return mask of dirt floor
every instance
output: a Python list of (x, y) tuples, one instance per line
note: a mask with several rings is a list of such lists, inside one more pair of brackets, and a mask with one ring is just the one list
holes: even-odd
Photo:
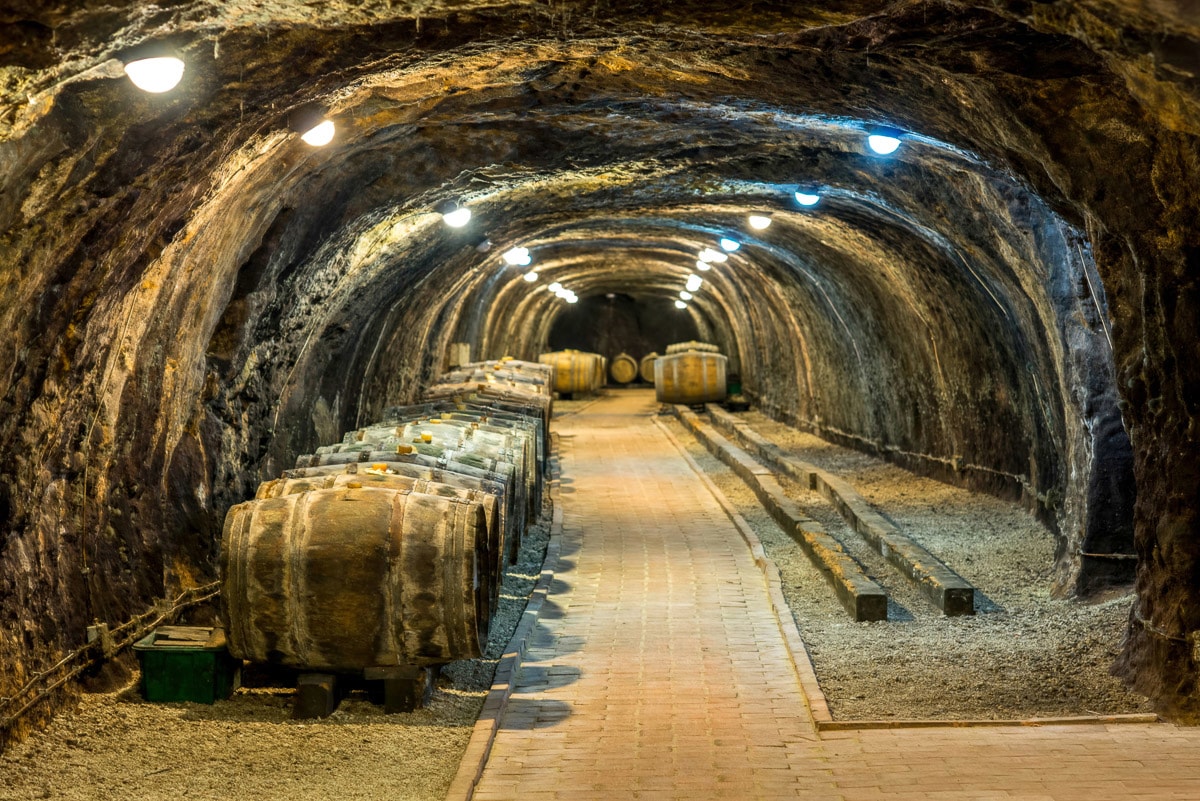
[(485, 658), (446, 665), (430, 705), (416, 712), (386, 715), (359, 692), (342, 701), (332, 717), (317, 721), (291, 721), (292, 685), (273, 686), (269, 676), (247, 674), (248, 681), (260, 686), (240, 688), (230, 699), (213, 704), (152, 704), (142, 701), (136, 681), (115, 693), (82, 695), (76, 715), (60, 715), (49, 728), (0, 755), (0, 800), (53, 799), (57, 801), (175, 801), (179, 799), (311, 801), (362, 799), (441, 801), (457, 770), (501, 654), (515, 630), (539, 574), (549, 536), (549, 506), (523, 539), (519, 561), (507, 571)]
[(1032, 717), (1149, 712), (1145, 699), (1129, 692), (1108, 672), (1121, 644), (1133, 591), (1092, 604), (1049, 597), (1054, 545), (1052, 534), (1018, 505), (920, 477), (869, 456), (834, 445), (751, 412), (741, 418), (766, 437), (802, 459), (848, 479), (871, 504), (977, 588), (977, 616), (947, 618), (851, 530), (825, 498), (788, 480), (781, 482), (812, 518), (824, 523), (892, 597), (888, 622), (856, 623), (850, 619), (823, 578), (796, 543), (774, 524), (744, 482), (706, 451), (676, 420), (663, 419), (748, 521), (779, 568), (786, 597), (811, 656), (835, 720), (911, 719), (1023, 719)]

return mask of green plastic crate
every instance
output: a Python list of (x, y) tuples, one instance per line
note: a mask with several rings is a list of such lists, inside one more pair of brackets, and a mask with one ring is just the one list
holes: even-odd
[(241, 661), (231, 657), (227, 650), (224, 630), (220, 628), (163, 626), (141, 639), (133, 646), (141, 666), (143, 696), (150, 702), (193, 702), (210, 704), (229, 697), (239, 684)]

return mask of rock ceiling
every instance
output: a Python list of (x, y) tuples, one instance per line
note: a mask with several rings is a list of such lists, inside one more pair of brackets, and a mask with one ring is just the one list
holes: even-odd
[[(617, 293), (668, 314), (699, 253), (730, 237), (742, 245), (710, 270), (684, 314), (732, 357), (751, 395), (774, 415), (936, 476), (1026, 501), (1060, 537), (1056, 587), (1078, 593), (1126, 577), (1136, 533), (1139, 597), (1122, 670), (1177, 715), (1194, 710), (1200, 554), (1196, 458), (1200, 147), (1200, 13), (1193, 2), (1012, 2), (648, 3), (9, 2), (0, 13), (0, 322), (10, 334), (0, 351), (0, 507), (8, 521), (0, 554), (0, 653), (49, 654), (94, 616), (113, 620), (209, 570), (224, 510), (303, 450), (420, 391), (453, 341), (471, 342), (478, 356), (536, 355), (566, 305), (543, 288), (557, 280), (587, 299)], [(165, 95), (144, 95), (124, 78), (121, 58), (146, 41), (171, 45), (188, 65), (181, 85)], [(329, 147), (308, 147), (292, 127), (313, 108), (327, 113), (337, 130)], [(864, 137), (879, 123), (904, 130), (901, 149), (886, 158), (869, 152)], [(447, 199), (466, 203), (473, 217), (462, 230), (445, 227), (436, 208)], [(500, 255), (515, 245), (530, 248), (529, 267), (507, 266)], [(821, 194), (813, 208), (795, 202), (800, 189)], [(746, 225), (750, 213), (771, 216), (765, 231)]]

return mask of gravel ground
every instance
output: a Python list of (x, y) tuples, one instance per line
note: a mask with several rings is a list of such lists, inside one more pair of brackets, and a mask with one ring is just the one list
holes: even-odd
[(1007, 719), (1152, 711), (1143, 697), (1130, 693), (1108, 672), (1120, 645), (1133, 594), (1123, 594), (1092, 604), (1050, 598), (1053, 534), (1017, 505), (922, 478), (858, 452), (841, 448), (753, 413), (742, 415), (757, 431), (802, 459), (847, 478), (870, 503), (977, 588), (977, 616), (946, 618), (854, 534), (822, 497), (785, 481), (785, 487), (813, 518), (825, 523), (894, 598), (888, 622), (858, 623), (851, 621), (822, 576), (795, 542), (776, 526), (741, 479), (713, 457), (677, 421), (663, 419), (749, 523), (780, 570), (785, 596), (812, 658), (819, 681), (836, 720), (915, 719)]
[[(820, 496), (791, 483), (784, 484), (809, 513), (845, 541), (895, 597), (889, 623), (853, 623), (798, 546), (775, 525), (745, 484), (699, 445), (679, 423), (663, 418), (755, 531), (780, 570), (786, 595), (836, 719), (991, 719), (1150, 711), (1143, 698), (1128, 693), (1107, 671), (1118, 649), (1131, 598), (1128, 594), (1091, 605), (1049, 598), (1052, 535), (1016, 505), (925, 479), (750, 413), (743, 417), (764, 435), (806, 460), (848, 478), (869, 501), (978, 588), (980, 614), (969, 618), (945, 618), (858, 540)], [(392, 715), (352, 694), (328, 720), (290, 721), (291, 688), (259, 682), (214, 705), (144, 703), (133, 684), (115, 693), (83, 695), (76, 715), (61, 715), (50, 727), (0, 756), (0, 801), (35, 799), (228, 799), (441, 799), (456, 771), (500, 655), (515, 628), (539, 572), (549, 534), (549, 507), (523, 542), (520, 562), (508, 572), (485, 658), (446, 666), (430, 706), (415, 713)], [(556, 415), (575, 413), (591, 400), (556, 402)]]
[(416, 712), (387, 715), (356, 692), (351, 694), (327, 720), (295, 722), (289, 718), (294, 691), (290, 685), (274, 686), (264, 676), (247, 676), (247, 684), (266, 685), (240, 688), (230, 699), (213, 704), (152, 704), (142, 701), (135, 681), (115, 693), (82, 695), (77, 713), (60, 715), (49, 728), (0, 755), (0, 799), (18, 801), (29, 799), (176, 801), (181, 798), (223, 801), (236, 797), (260, 800), (307, 801), (370, 799), (441, 801), (456, 773), (500, 656), (518, 623), (539, 574), (549, 536), (550, 508), (548, 500), (539, 521), (523, 539), (519, 560), (505, 575), (498, 614), (493, 620), (485, 658), (445, 666), (430, 705)]

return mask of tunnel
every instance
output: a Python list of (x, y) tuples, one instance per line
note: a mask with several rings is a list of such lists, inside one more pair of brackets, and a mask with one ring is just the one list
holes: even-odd
[[(1117, 587), (1136, 587), (1113, 670), (1169, 720), (1195, 723), (1200, 704), (1200, 475), (1195, 448), (1200, 399), (1200, 18), (1189, 2), (999, 2), (651, 3), (304, 2), (16, 3), (0, 11), (0, 319), (8, 333), (0, 352), (0, 696), (8, 696), (82, 642), (97, 621), (115, 625), (215, 577), (224, 514), (303, 454), (414, 400), (450, 365), (451, 344), (466, 343), (472, 359), (528, 359), (566, 347), (639, 357), (688, 338), (717, 344), (751, 404), (773, 419), (936, 480), (1019, 503), (1054, 534), (1053, 593), (1082, 602)], [(137, 89), (122, 68), (148, 47), (174, 53), (187, 65), (177, 88), (156, 95)], [(300, 138), (318, 120), (333, 122), (332, 141), (315, 147)], [(869, 136), (894, 139), (893, 152), (876, 152)], [(446, 224), (453, 208), (470, 209), (464, 225)]]

